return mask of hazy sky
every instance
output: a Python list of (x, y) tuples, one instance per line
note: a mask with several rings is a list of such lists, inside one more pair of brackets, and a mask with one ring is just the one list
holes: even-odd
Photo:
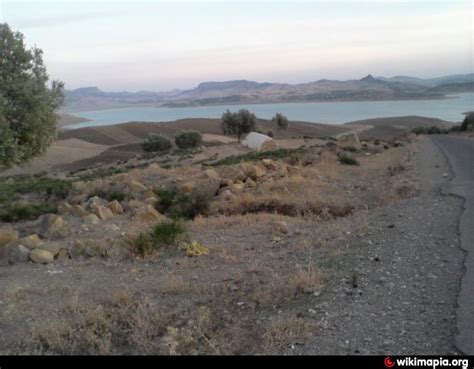
[(367, 74), (390, 76), (403, 74), (428, 77), (473, 71), (473, 0), (449, 1), (330, 1), (280, 2), (270, 1), (248, 2), (213, 1), (209, 2), (122, 1), (42, 1), (0, 0), (0, 21), (9, 23), (12, 28), (24, 34), (28, 45), (36, 45), (44, 50), (46, 63), (51, 76), (65, 81), (68, 89), (86, 86), (97, 86), (105, 90), (162, 90), (194, 87), (197, 83), (208, 80), (250, 79), (259, 81), (296, 83), (316, 80), (321, 78), (340, 79), (360, 78)]

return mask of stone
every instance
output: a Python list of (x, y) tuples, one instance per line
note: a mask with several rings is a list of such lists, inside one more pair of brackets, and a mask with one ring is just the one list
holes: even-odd
[(19, 237), (19, 233), (13, 230), (4, 229), (0, 229), (0, 248), (4, 246), (13, 241), (16, 241)]
[(80, 240), (76, 240), (72, 243), (73, 244), (69, 246), (68, 251), (69, 254), (72, 259), (76, 259), (84, 255), (86, 247), (85, 246)]
[(221, 185), (222, 179), (216, 171), (212, 169), (209, 169), (205, 171), (204, 170), (203, 174), (196, 179), (192, 181), (187, 182), (180, 187), (180, 191), (187, 194), (194, 193), (202, 195), (211, 198), (215, 196)]
[(91, 210), (97, 207), (98, 206), (104, 206), (108, 203), (104, 200), (97, 196), (94, 196), (89, 199), (86, 204), (87, 209)]
[(288, 224), (284, 221), (276, 221), (273, 223), (275, 231), (282, 234), (287, 234), (289, 233), (289, 229)]
[(163, 220), (165, 217), (161, 214), (154, 208), (150, 205), (146, 205), (142, 207), (134, 210), (132, 217), (132, 219), (145, 222), (156, 221)]
[(114, 224), (107, 224), (106, 223), (105, 228), (107, 231), (115, 232), (119, 232), (121, 229), (118, 225)]
[(70, 257), (69, 253), (67, 249), (61, 249), (56, 257), (56, 258), (59, 262), (63, 262), (70, 258)]
[(79, 205), (73, 205), (70, 211), (70, 215), (71, 214), (78, 217), (84, 217), (88, 215), (89, 213), (83, 206)]
[(245, 182), (245, 188), (250, 188), (252, 189), (257, 188), (257, 183), (249, 177), (248, 177), (246, 181)]
[(258, 165), (248, 164), (244, 164), (241, 166), (245, 175), (253, 180), (256, 180), (266, 174), (266, 170), (262, 167)]
[(36, 250), (32, 250), (29, 254), (29, 258), (34, 262), (40, 264), (46, 264), (53, 263), (54, 261), (54, 256), (51, 252), (44, 250), (38, 249), (34, 249)]
[(94, 214), (97, 215), (98, 218), (102, 220), (107, 220), (113, 217), (114, 215), (112, 211), (107, 207), (103, 206), (98, 206), (94, 209), (93, 210)]
[(37, 249), (46, 251), (50, 252), (54, 256), (58, 255), (61, 250), (61, 249), (65, 249), (65, 247), (62, 243), (58, 242), (46, 242), (37, 248)]
[(100, 223), (101, 222), (97, 215), (93, 214), (90, 214), (83, 218), (86, 223), (96, 225)]
[(246, 176), (243, 171), (239, 168), (235, 166), (225, 166), (220, 170), (220, 174), (222, 178), (231, 180), (232, 182), (243, 181), (245, 180)]
[(40, 217), (39, 225), (40, 225), (38, 234), (45, 238), (51, 238), (60, 236), (64, 235), (64, 233), (67, 223), (59, 216), (52, 214), (47, 214)]
[(137, 201), (139, 200), (132, 199), (125, 203), (125, 210), (130, 211), (134, 210), (135, 209), (143, 207), (145, 204), (141, 201)]
[(30, 250), (34, 249), (38, 247), (43, 244), (43, 243), (37, 234), (31, 234), (31, 235), (21, 238), (13, 242), (13, 245), (21, 245), (26, 248)]
[(350, 147), (354, 147), (355, 149), (360, 150), (362, 147), (358, 136), (356, 132), (350, 132), (339, 135), (337, 139), (340, 146), (344, 148)]
[(123, 214), (124, 212), (123, 208), (119, 201), (115, 200), (110, 202), (109, 203), (107, 207), (111, 210), (113, 214)]
[(140, 193), (145, 192), (149, 189), (141, 183), (135, 180), (131, 180), (127, 185), (128, 191), (131, 193)]
[(244, 183), (234, 183), (234, 184), (230, 186), (230, 190), (235, 194), (235, 193), (239, 193), (243, 191), (245, 187)]
[(72, 207), (69, 203), (65, 202), (67, 203), (63, 203), (58, 206), (57, 211), (58, 214), (63, 215), (69, 214), (72, 208)]
[(223, 180), (222, 178), (221, 184), (221, 188), (228, 187), (229, 187), (234, 183), (231, 179), (225, 178)]
[(228, 189), (224, 189), (224, 190), (220, 192), (219, 197), (226, 201), (229, 201), (235, 199), (236, 196)]
[(8, 252), (8, 260), (10, 264), (23, 263), (28, 262), (29, 260), (29, 256), (30, 250), (22, 245), (20, 245), (22, 244), (11, 247), (10, 248)]
[(262, 163), (265, 167), (267, 169), (273, 171), (277, 169), (278, 167), (277, 163), (270, 159), (262, 159)]

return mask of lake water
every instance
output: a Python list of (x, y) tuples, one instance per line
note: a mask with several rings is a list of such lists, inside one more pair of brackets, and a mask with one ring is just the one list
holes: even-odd
[(131, 121), (154, 122), (172, 121), (185, 118), (220, 118), (226, 109), (233, 111), (243, 108), (249, 109), (260, 118), (270, 119), (278, 112), (287, 116), (289, 120), (321, 123), (340, 124), (352, 121), (373, 118), (415, 115), (428, 117), (432, 117), (454, 122), (459, 122), (463, 120), (463, 112), (474, 110), (474, 93), (458, 94), (452, 98), (440, 100), (384, 101), (339, 102), (319, 103), (289, 103), (209, 106), (175, 108), (135, 107), (73, 113), (76, 115), (85, 118), (91, 121), (70, 126), (76, 128), (109, 125)]

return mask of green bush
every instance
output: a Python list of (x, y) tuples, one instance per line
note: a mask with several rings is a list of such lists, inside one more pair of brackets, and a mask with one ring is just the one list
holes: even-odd
[(155, 206), (158, 211), (163, 214), (166, 214), (172, 218), (177, 219), (182, 218), (193, 219), (198, 215), (207, 215), (210, 207), (210, 198), (202, 194), (196, 193), (186, 194), (180, 193), (174, 188), (172, 189), (168, 189), (157, 191), (158, 199)]
[(246, 109), (242, 109), (237, 112), (231, 112), (228, 110), (224, 113), (221, 119), (221, 124), (222, 130), (225, 135), (231, 135), (235, 134), (240, 142), (242, 134), (248, 133), (253, 131), (256, 129), (257, 119), (255, 115)]
[(184, 228), (180, 222), (176, 221), (165, 221), (155, 225), (151, 233), (151, 237), (154, 249), (158, 248), (162, 246), (175, 244), (180, 236), (184, 234), (185, 232)]
[(185, 131), (180, 133), (175, 136), (175, 142), (179, 149), (186, 149), (195, 148), (200, 146), (202, 142), (202, 134), (196, 131)]
[(170, 150), (172, 146), (170, 139), (160, 134), (150, 133), (146, 140), (142, 142), (142, 147), (145, 152), (165, 152)]
[(116, 200), (120, 202), (124, 201), (129, 199), (129, 195), (123, 192), (119, 191), (111, 191), (97, 190), (87, 196), (90, 198), (95, 196), (99, 197), (108, 201), (112, 201)]
[(340, 163), (346, 165), (359, 165), (359, 162), (354, 158), (349, 156), (344, 153), (340, 155), (339, 158)]
[(212, 164), (212, 166), (229, 165), (233, 165), (238, 164), (242, 162), (246, 162), (259, 161), (263, 159), (285, 159), (293, 157), (294, 154), (301, 154), (305, 153), (309, 150), (304, 147), (300, 147), (295, 149), (279, 149), (260, 152), (253, 152), (246, 154), (229, 156), (216, 162)]

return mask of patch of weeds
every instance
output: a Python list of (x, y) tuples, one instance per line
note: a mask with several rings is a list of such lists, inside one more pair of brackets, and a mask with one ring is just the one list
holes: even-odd
[(145, 232), (142, 232), (136, 236), (127, 238), (126, 241), (128, 247), (132, 252), (132, 253), (141, 257), (144, 257), (153, 253), (154, 249), (150, 234)]
[(388, 171), (390, 176), (394, 176), (404, 171), (405, 169), (405, 168), (402, 164), (398, 164), (398, 165), (388, 167)]
[(45, 202), (45, 203), (36, 204), (14, 203), (9, 203), (5, 205), (0, 206), (0, 220), (6, 222), (15, 222), (23, 220), (33, 220), (44, 214), (53, 213), (54, 215), (57, 211), (57, 205)]
[(181, 223), (177, 221), (167, 221), (156, 224), (151, 232), (151, 236), (153, 247), (156, 249), (163, 246), (176, 244), (177, 240), (185, 233), (185, 229)]
[[(345, 151), (352, 152), (356, 152), (359, 150), (356, 147), (352, 146), (347, 146), (343, 148)], [(367, 147), (367, 144), (365, 144), (365, 147)]]
[(354, 158), (344, 153), (339, 156), (339, 162), (344, 165), (349, 165), (358, 166), (359, 164), (359, 162)]
[[(24, 220), (32, 220), (45, 213), (55, 213), (57, 209), (57, 203), (67, 197), (72, 187), (71, 182), (45, 176), (36, 177), (28, 176), (22, 176), (6, 179), (0, 179), (0, 220), (8, 222)], [(24, 201), (23, 196), (28, 196), (28, 201)]]
[(243, 162), (259, 161), (263, 159), (280, 159), (291, 158), (292, 155), (302, 154), (308, 151), (308, 148), (300, 147), (296, 149), (280, 149), (268, 151), (260, 152), (253, 152), (241, 155), (236, 155), (227, 157), (216, 162), (210, 165), (213, 166), (228, 165), (234, 165)]
[(87, 174), (81, 175), (79, 175), (79, 179), (82, 181), (91, 181), (99, 178), (103, 178), (115, 175), (116, 174), (125, 173), (130, 169), (126, 168), (106, 167), (108, 168), (101, 168), (94, 170), (91, 172)]
[(94, 191), (93, 193), (89, 194), (89, 198), (96, 196), (106, 200), (108, 201), (112, 201), (116, 200), (120, 202), (125, 201), (129, 199), (129, 195), (123, 192), (119, 191), (106, 191), (98, 189), (98, 190)]
[(203, 194), (195, 193), (188, 194), (180, 193), (177, 189), (173, 188), (171, 189), (157, 190), (158, 200), (155, 206), (158, 211), (163, 214), (166, 214), (174, 219), (184, 218), (193, 219), (198, 215), (207, 215), (210, 207), (210, 203), (211, 199)]

